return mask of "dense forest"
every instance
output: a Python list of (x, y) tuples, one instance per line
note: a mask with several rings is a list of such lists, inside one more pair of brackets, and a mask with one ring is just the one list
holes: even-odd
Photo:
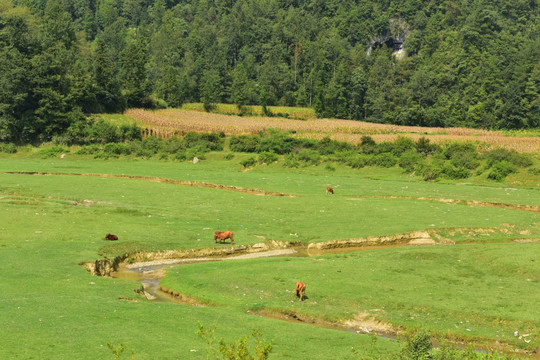
[(50, 140), (56, 135), (84, 126), (87, 113), (120, 112), (129, 107), (177, 107), (186, 102), (202, 102), (210, 108), (215, 103), (303, 106), (314, 107), (318, 116), (408, 125), (520, 129), (540, 126), (540, 28), (538, 0), (232, 0), (0, 0), (0, 141), (25, 142)]

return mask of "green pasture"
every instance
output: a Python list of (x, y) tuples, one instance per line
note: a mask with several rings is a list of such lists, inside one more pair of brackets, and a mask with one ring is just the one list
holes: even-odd
[[(330, 171), (317, 167), (294, 171), (266, 165), (245, 173), (238, 164), (238, 158), (223, 160), (221, 154), (211, 154), (199, 164), (128, 159), (104, 161), (69, 154), (64, 158), (43, 159), (30, 151), (13, 155), (0, 155), (0, 300), (2, 336), (0, 358), (94, 359), (113, 357), (106, 343), (125, 343), (138, 359), (206, 358), (205, 345), (196, 335), (199, 322), (208, 327), (215, 326), (217, 334), (231, 340), (249, 334), (252, 328), (261, 328), (264, 339), (276, 341), (271, 358), (335, 359), (360, 358), (350, 351), (351, 347), (368, 351), (371, 337), (248, 315), (234, 293), (222, 295), (230, 298), (230, 305), (200, 308), (175, 304), (150, 302), (135, 292), (141, 285), (134, 281), (92, 276), (79, 264), (132, 251), (224, 247), (231, 245), (215, 245), (211, 235), (217, 230), (235, 231), (235, 246), (270, 240), (316, 242), (437, 229), (456, 242), (504, 243), (517, 239), (540, 239), (538, 212), (446, 203), (417, 197), (444, 198), (540, 206), (538, 188), (511, 188), (501, 184), (491, 186), (440, 184), (413, 180), (397, 171), (371, 169), (353, 170), (342, 168)], [(263, 280), (277, 269), (265, 267), (273, 261), (283, 269), (321, 265), (337, 261), (344, 270), (361, 274), (367, 271), (361, 259), (368, 256), (379, 259), (380, 264), (371, 266), (381, 271), (390, 265), (395, 275), (400, 265), (411, 266), (412, 248), (396, 252), (367, 252), (356, 255), (321, 257), (322, 261), (301, 258), (219, 264), (226, 267), (253, 265), (261, 268)], [(332, 287), (317, 286), (313, 280), (319, 270), (314, 268), (308, 278), (308, 302), (290, 305), (314, 315), (320, 314), (335, 319), (348, 316), (364, 306), (369, 309), (378, 308), (377, 297), (362, 299), (350, 294), (326, 312), (312, 305), (322, 295), (331, 291)], [(260, 196), (225, 190), (177, 185), (139, 179), (81, 176), (75, 174), (115, 174), (208, 182), (290, 194), (295, 197)], [(443, 274), (453, 258), (471, 261), (489, 247), (478, 247), (469, 255), (457, 251), (463, 247), (435, 247), (427, 249), (435, 274)], [(406, 327), (425, 327), (425, 318), (405, 320), (410, 309), (395, 297), (386, 297), (385, 309), (402, 308), (387, 320)], [(522, 261), (539, 248), (533, 244), (508, 243), (508, 256), (519, 251)], [(375, 349), (385, 359), (399, 351), (397, 342), (380, 338)], [(519, 298), (517, 292), (535, 293), (514, 277), (502, 277), (506, 287)], [(483, 282), (495, 264), (480, 272), (471, 272), (469, 277), (452, 276), (457, 290), (462, 279)], [(461, 314), (463, 309), (450, 307), (441, 295), (433, 298), (441, 312)], [(489, 296), (487, 290), (464, 286), (460, 290), (467, 296)], [(522, 322), (521, 311), (530, 305), (525, 299), (515, 317), (507, 319), (512, 326)], [(490, 338), (490, 326), (483, 324), (474, 332), (475, 336)], [(20, 171), (58, 173), (65, 175), (25, 175), (7, 173)], [(276, 276), (284, 279), (283, 288), (290, 289), (289, 279), (296, 276), (279, 272)], [(120, 241), (112, 243), (102, 239), (107, 232), (118, 234)], [(424, 271), (418, 271), (418, 279), (433, 281)], [(324, 193), (328, 184), (336, 190), (334, 197)], [(500, 243), (489, 254), (505, 253)], [(298, 338), (303, 340), (300, 353), (295, 352)], [(487, 233), (475, 233), (474, 228), (493, 229)], [(391, 285), (397, 295), (400, 281)], [(450, 322), (441, 320), (440, 332)], [(538, 329), (538, 314), (531, 319)], [(491, 303), (486, 305), (486, 311), (494, 312)], [(375, 286), (372, 277), (366, 288)], [(468, 230), (454, 232), (455, 227)]]
[[(519, 244), (471, 245), (383, 249), (314, 257), (287, 257), (198, 264), (177, 267), (170, 270), (161, 283), (167, 287), (218, 307), (226, 306), (250, 311), (288, 314), (292, 312), (338, 322), (347, 319), (353, 319), (357, 313), (367, 313), (376, 318), (403, 328), (419, 328), (438, 335), (493, 344), (496, 340), (534, 349), (540, 344), (538, 325), (540, 321), (540, 310), (537, 305), (540, 297), (540, 265), (538, 259), (540, 243)], [(295, 299), (294, 286), (299, 279), (307, 284), (306, 294), (308, 299), (301, 303)], [(516, 331), (530, 336), (520, 339), (512, 334)]]

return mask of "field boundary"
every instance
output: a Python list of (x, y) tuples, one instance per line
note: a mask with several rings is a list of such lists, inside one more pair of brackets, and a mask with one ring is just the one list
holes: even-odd
[[(296, 198), (298, 195), (289, 194), (278, 192), (270, 192), (265, 190), (228, 185), (218, 184), (198, 181), (176, 180), (167, 178), (130, 175), (111, 174), (77, 173), (45, 172), (29, 171), (10, 172), (3, 172), (3, 174), (18, 175), (60, 176), (81, 176), (111, 178), (128, 179), (147, 181), (185, 186), (209, 188), (231, 191), (261, 196), (271, 196)], [(469, 206), (487, 207), (491, 207), (540, 213), (540, 206), (532, 205), (497, 203), (473, 200), (467, 200), (440, 198), (389, 195), (362, 195), (360, 196), (348, 197), (347, 200), (361, 200), (365, 198), (398, 199), (402, 199), (428, 201), (433, 201), (451, 204), (461, 204)]]
[(146, 181), (194, 187), (199, 187), (224, 190), (238, 192), (255, 195), (264, 196), (291, 197), (296, 197), (295, 195), (276, 192), (271, 192), (259, 189), (247, 188), (237, 186), (217, 184), (198, 181), (175, 180), (166, 178), (130, 175), (108, 174), (82, 173), (41, 172), (26, 171), (22, 171), (18, 172), (4, 172), (4, 174), (17, 175), (27, 175), (50, 176), (80, 176), (97, 177), (110, 178), (129, 179)]
[(540, 213), (540, 206), (533, 205), (513, 204), (497, 203), (473, 200), (446, 199), (444, 198), (420, 197), (409, 196), (387, 195), (364, 195), (360, 196), (347, 198), (347, 200), (360, 200), (364, 198), (398, 199), (418, 200), (427, 201), (433, 201), (446, 203), (451, 204), (463, 204), (468, 206), (491, 207), (502, 208), (506, 209), (523, 211), (536, 212)]

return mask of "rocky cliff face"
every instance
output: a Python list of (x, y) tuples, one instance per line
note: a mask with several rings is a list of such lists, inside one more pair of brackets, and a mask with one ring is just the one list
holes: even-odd
[(368, 47), (367, 56), (369, 56), (373, 50), (379, 47), (385, 46), (392, 49), (395, 56), (399, 59), (403, 58), (406, 54), (404, 46), (405, 41), (410, 32), (410, 29), (408, 25), (404, 20), (400, 19), (390, 19), (388, 30), (382, 35), (373, 38)]

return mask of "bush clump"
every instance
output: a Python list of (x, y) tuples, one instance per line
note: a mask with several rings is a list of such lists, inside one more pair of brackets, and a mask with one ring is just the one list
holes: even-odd
[(229, 144), (231, 151), (238, 152), (245, 152), (252, 153), (257, 152), (258, 146), (259, 148), (260, 137), (255, 135), (241, 135), (237, 136), (230, 137), (230, 144)]
[(58, 145), (54, 145), (54, 146), (47, 148), (40, 149), (38, 153), (42, 155), (42, 158), (47, 158), (58, 157), (60, 154), (69, 152), (69, 150), (64, 148), (63, 147)]
[(508, 175), (517, 171), (517, 167), (513, 164), (508, 161), (503, 160), (503, 161), (496, 162), (492, 167), (492, 169), (489, 173), (487, 177), (490, 179), (497, 181), (501, 181), (505, 179)]
[(455, 179), (455, 180), (467, 178), (471, 176), (471, 171), (466, 168), (462, 166), (456, 167), (451, 164), (445, 164), (444, 168), (443, 169), (443, 174), (450, 179)]
[(394, 155), (399, 156), (405, 152), (409, 151), (410, 150), (415, 149), (415, 144), (411, 138), (400, 136), (395, 140), (394, 144), (393, 149), (392, 151)]
[(9, 154), (13, 154), (17, 152), (17, 148), (16, 148), (15, 144), (11, 143), (0, 143), (0, 152)]
[(309, 149), (303, 149), (298, 152), (298, 153), (296, 157), (298, 161), (300, 161), (311, 165), (315, 165), (319, 163), (321, 156), (319, 152), (315, 150)]
[(369, 162), (369, 165), (382, 167), (386, 167), (387, 168), (392, 167), (396, 165), (398, 161), (398, 157), (395, 156), (391, 153), (381, 153), (383, 154), (379, 154), (372, 156)]
[(258, 162), (264, 164), (270, 164), (277, 161), (278, 159), (278, 155), (272, 152), (261, 152), (258, 157)]
[(410, 150), (402, 154), (399, 160), (398, 165), (402, 168), (407, 172), (412, 172), (416, 170), (424, 161), (424, 157), (420, 154), (415, 151)]
[(240, 164), (241, 165), (245, 168), (247, 168), (255, 166), (256, 162), (256, 160), (254, 156), (252, 156), (248, 158), (241, 161)]
[(486, 160), (488, 167), (492, 167), (496, 163), (503, 161), (510, 162), (519, 167), (528, 167), (532, 165), (533, 161), (529, 155), (517, 153), (515, 150), (508, 150), (500, 148), (492, 150), (483, 154), (483, 156)]

